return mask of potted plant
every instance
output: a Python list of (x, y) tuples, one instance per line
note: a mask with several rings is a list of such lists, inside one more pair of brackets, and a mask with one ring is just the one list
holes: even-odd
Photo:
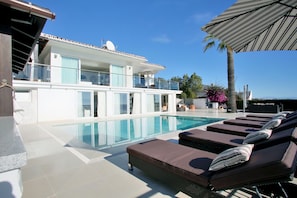
[(196, 107), (195, 106), (192, 102), (190, 105), (190, 109), (193, 110), (195, 110)]
[(223, 87), (211, 85), (211, 86), (207, 88), (206, 93), (207, 96), (211, 103), (212, 108), (218, 108), (220, 104), (221, 105), (227, 102), (227, 98), (225, 94), (224, 88)]

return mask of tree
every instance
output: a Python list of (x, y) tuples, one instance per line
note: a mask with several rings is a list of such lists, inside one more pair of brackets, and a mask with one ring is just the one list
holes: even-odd
[(233, 113), (237, 112), (236, 100), (235, 85), (234, 70), (234, 66), (233, 49), (228, 45), (222, 41), (220, 41), (210, 34), (206, 36), (203, 41), (208, 43), (206, 45), (204, 48), (204, 52), (209, 49), (215, 46), (217, 41), (218, 43), (219, 41), (217, 49), (220, 51), (228, 50), (227, 51), (227, 63), (228, 83), (228, 105), (231, 109), (232, 114)]
[(193, 98), (197, 97), (197, 92), (201, 91), (203, 89), (202, 80), (200, 76), (199, 76), (195, 73), (194, 73), (189, 77), (186, 73), (182, 78), (178, 77), (175, 77), (171, 78), (171, 81), (179, 82), (180, 91), (181, 90), (184, 92), (180, 95), (183, 99), (188, 98)]

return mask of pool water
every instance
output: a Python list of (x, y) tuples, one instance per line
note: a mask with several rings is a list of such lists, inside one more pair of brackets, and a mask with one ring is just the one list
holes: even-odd
[(165, 134), (176, 131), (180, 130), (184, 130), (224, 120), (220, 118), (192, 117), (186, 116), (167, 116), (156, 116), (115, 120), (94, 122), (82, 123), (71, 124), (65, 125), (58, 125), (59, 130), (72, 136), (77, 140), (92, 147), (100, 150), (106, 148), (132, 142), (135, 141), (153, 138), (158, 135)]

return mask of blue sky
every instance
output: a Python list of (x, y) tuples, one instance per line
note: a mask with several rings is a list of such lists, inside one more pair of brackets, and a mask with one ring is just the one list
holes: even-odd
[[(46, 22), (43, 32), (79, 42), (101, 46), (102, 41), (112, 40), (118, 51), (130, 53), (146, 57), (149, 62), (162, 65), (167, 68), (155, 76), (167, 79), (176, 76), (182, 77), (185, 73), (190, 75), (194, 72), (202, 78), (203, 84), (214, 84), (227, 87), (227, 63), (226, 52), (220, 52), (213, 48), (204, 53), (203, 48), (205, 44), (202, 39), (207, 35), (200, 28), (232, 5), (236, 0), (227, 0), (223, 1), (213, 0), (204, 1), (190, 0), (92, 0), (85, 1), (60, 0), (31, 0), (32, 3), (49, 9), (56, 14), (56, 20)], [(270, 51), (268, 52), (256, 52), (234, 53), (236, 91), (242, 91), (244, 85), (248, 84), (249, 88), (253, 93), (253, 98), (297, 98), (297, 56), (296, 51)]]

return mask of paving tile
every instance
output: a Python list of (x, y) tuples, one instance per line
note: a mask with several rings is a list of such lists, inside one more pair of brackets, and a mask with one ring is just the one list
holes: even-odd
[(44, 177), (45, 177), (45, 174), (41, 167), (42, 166), (33, 166), (27, 165), (23, 167), (22, 168), (22, 178), (23, 182), (25, 182), (39, 178)]
[(54, 191), (47, 180), (46, 177), (40, 177), (40, 178), (28, 181), (23, 182), (23, 198), (41, 198), (54, 197), (56, 196)]
[(53, 187), (55, 191), (55, 192), (59, 193), (67, 191), (71, 191), (87, 184), (91, 183), (95, 181), (100, 177), (101, 177), (100, 173), (93, 171), (95, 170), (90, 167), (86, 166), (80, 166), (82, 167), (72, 169), (68, 169), (63, 172), (64, 173), (56, 174), (51, 174), (47, 176), (50, 183)]

